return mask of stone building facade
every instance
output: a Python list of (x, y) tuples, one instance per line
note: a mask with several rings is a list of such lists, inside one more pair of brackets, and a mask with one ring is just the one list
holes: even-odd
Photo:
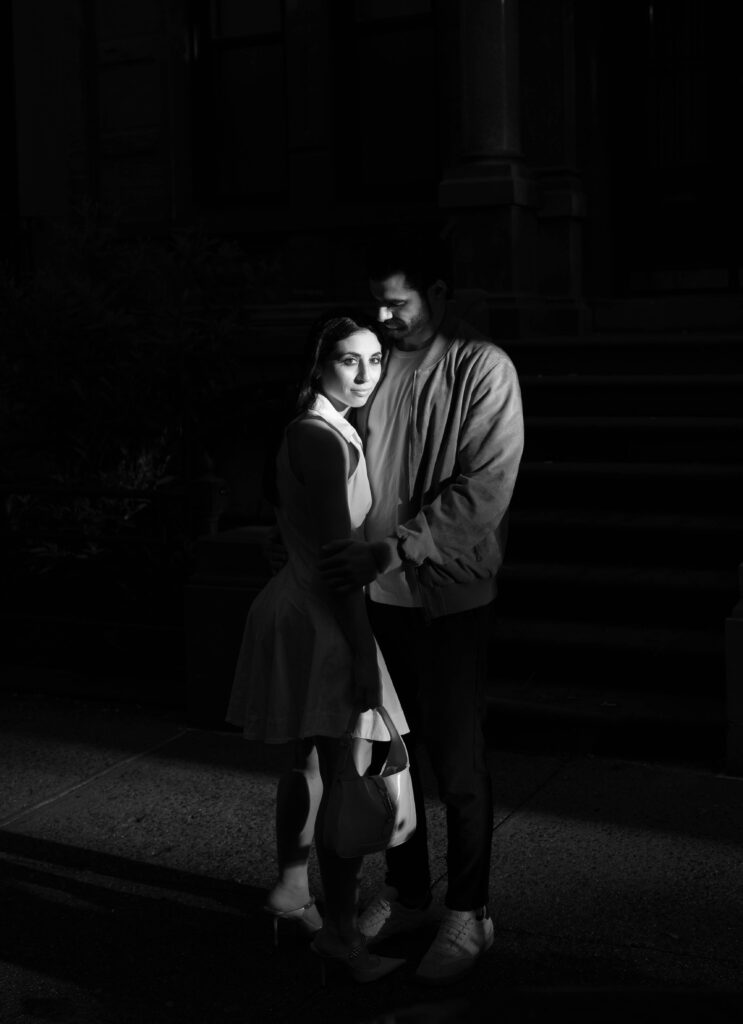
[(625, 320), (632, 305), (658, 297), (672, 321), (677, 300), (688, 318), (691, 295), (696, 317), (733, 322), (740, 308), (740, 160), (728, 103), (741, 89), (729, 5), (690, 0), (319, 0), (15, 0), (2, 14), (13, 39), (15, 106), (4, 108), (19, 167), (17, 208), (7, 207), (8, 223), (20, 216), (23, 251), (43, 254), (45, 223), (90, 200), (115, 215), (123, 233), (165, 234), (186, 225), (238, 239), (255, 271), (251, 301), (311, 304), (358, 293), (364, 239), (393, 225), (433, 225), (451, 240), (455, 284), (466, 305), (499, 336), (583, 331)]

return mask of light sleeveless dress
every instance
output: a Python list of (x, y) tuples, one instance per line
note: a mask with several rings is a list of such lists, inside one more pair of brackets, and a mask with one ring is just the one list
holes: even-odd
[[(317, 570), (319, 551), (313, 532), (305, 488), (291, 470), (285, 436), (277, 458), (277, 485), (280, 501), (276, 514), (289, 561), (255, 598), (249, 613), (237, 664), (226, 720), (243, 728), (244, 737), (272, 744), (318, 735), (339, 737), (347, 730), (352, 711), (352, 651), (327, 601), (327, 592)], [(352, 426), (323, 395), (318, 395), (309, 412), (330, 424), (358, 453), (358, 462), (347, 482), (348, 504), (352, 528), (359, 533), (372, 500), (360, 438)], [(408, 732), (407, 723), (378, 645), (377, 652), (384, 705), (399, 732)], [(377, 712), (370, 710), (359, 717), (355, 735), (374, 740), (389, 740), (389, 733)]]

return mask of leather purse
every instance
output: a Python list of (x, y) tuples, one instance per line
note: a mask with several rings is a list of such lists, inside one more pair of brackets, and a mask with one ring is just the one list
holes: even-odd
[(325, 812), (324, 844), (341, 858), (356, 858), (402, 844), (413, 834), (417, 821), (407, 749), (385, 707), (376, 708), (390, 733), (390, 747), (384, 763), (377, 774), (359, 774), (353, 755), (353, 740), (349, 732), (345, 738), (344, 750), (339, 756), (337, 770), (332, 782)]

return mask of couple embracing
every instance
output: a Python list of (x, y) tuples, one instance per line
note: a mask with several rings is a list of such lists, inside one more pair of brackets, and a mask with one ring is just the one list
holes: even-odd
[[(397, 241), (372, 254), (367, 270), (377, 320), (344, 311), (330, 312), (315, 325), (294, 417), (285, 429), (276, 461), (277, 520), (289, 560), (254, 601), (248, 618), (227, 717), (250, 739), (296, 745), (297, 767), (280, 780), (277, 796), (278, 879), (264, 908), (278, 921), (287, 918), (313, 935), (312, 951), (345, 967), (356, 981), (375, 981), (404, 962), (369, 951), (377, 941), (434, 921), (424, 803), (415, 744), (425, 744), (446, 811), (448, 884), (436, 937), (416, 969), (415, 980), (436, 985), (460, 979), (493, 943), (493, 927), (487, 907), (494, 806), (485, 748), (485, 660), (497, 572), (503, 557), (507, 513), (523, 448), (523, 422), (518, 377), (506, 353), (448, 310), (446, 279), (437, 262), (437, 247)], [(361, 709), (353, 735), (365, 741), (390, 739), (377, 709), (382, 704), (407, 742), (419, 825), (407, 842), (386, 851), (386, 883), (360, 913), (356, 901), (362, 861), (337, 857), (323, 842), (323, 807), (353, 708)], [(314, 837), (324, 893), (322, 919), (308, 888), (307, 862)]]

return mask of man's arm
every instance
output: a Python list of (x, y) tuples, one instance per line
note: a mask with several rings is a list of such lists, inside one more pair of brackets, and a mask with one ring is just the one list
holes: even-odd
[(498, 526), (506, 513), (513, 493), (524, 444), (523, 414), (519, 384), (515, 369), (509, 359), (502, 358), (482, 375), (474, 388), (468, 410), (461, 427), (458, 449), (459, 474), (432, 501), (424, 505), (418, 514), (398, 528), (404, 559), (420, 566), (427, 559), (440, 565), (472, 554), (472, 549)]

